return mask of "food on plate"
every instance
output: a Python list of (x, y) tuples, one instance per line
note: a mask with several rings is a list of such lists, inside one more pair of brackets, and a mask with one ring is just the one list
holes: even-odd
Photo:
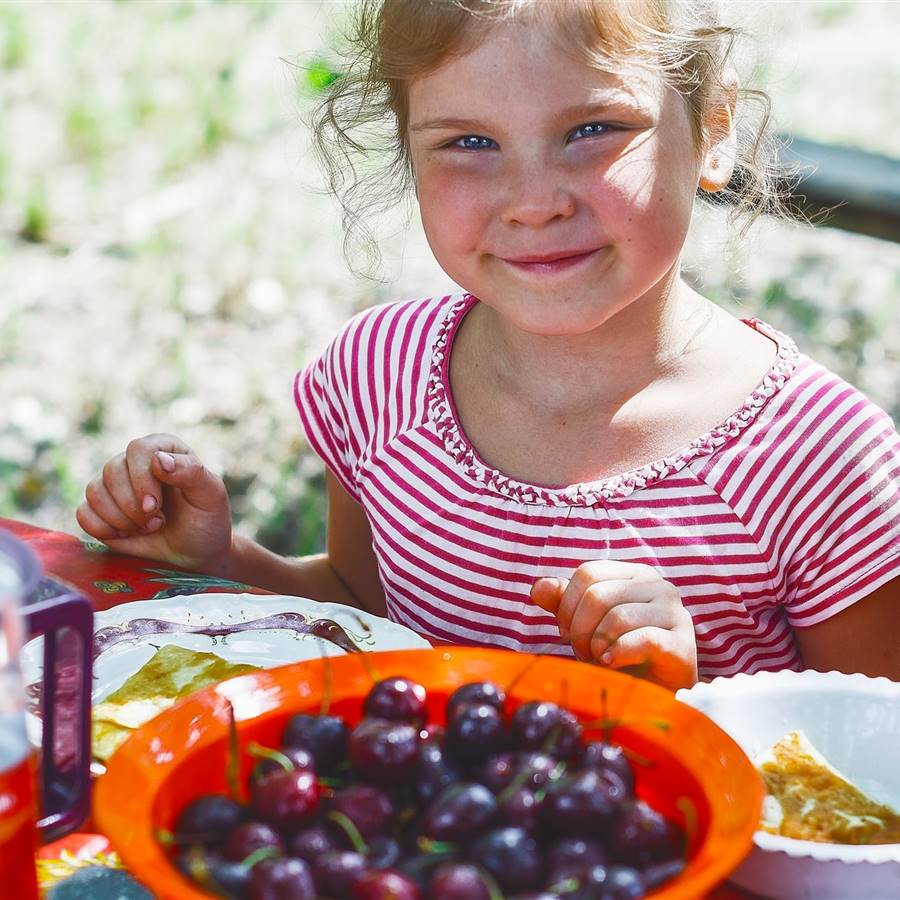
[(197, 651), (171, 644), (159, 648), (151, 659), (101, 702), (94, 705), (92, 712), (92, 753), (95, 758), (105, 762), (132, 732), (184, 696), (220, 681), (258, 669), (255, 665), (231, 663), (212, 653)]
[[(245, 751), (259, 760), (250, 766), (247, 784), (232, 783), (232, 795), (205, 794), (195, 797), (177, 815), (172, 833), (159, 834), (181, 872), (215, 895), (228, 897), (439, 898), (493, 898), (518, 896), (639, 898), (680, 873), (685, 866), (685, 833), (634, 794), (634, 770), (622, 747), (610, 741), (605, 724), (585, 725), (563, 705), (535, 699), (510, 710), (504, 689), (487, 681), (462, 685), (446, 700), (446, 725), (424, 688), (407, 677), (396, 676), (376, 681), (362, 704), (363, 718), (353, 727), (324, 708), (319, 715), (300, 713), (287, 720), (278, 751), (250, 743)], [(234, 755), (227, 769), (238, 772)]]
[(873, 800), (832, 767), (802, 731), (791, 731), (754, 762), (762, 775), (767, 789), (761, 826), (764, 831), (796, 839), (845, 844), (867, 844), (900, 843), (900, 816), (888, 806)]

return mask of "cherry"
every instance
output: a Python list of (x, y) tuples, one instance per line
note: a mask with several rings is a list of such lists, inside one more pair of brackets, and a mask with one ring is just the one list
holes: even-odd
[(375, 835), (368, 843), (369, 850), (367, 856), (370, 867), (375, 869), (390, 868), (394, 867), (401, 859), (402, 851), (398, 841), (391, 837), (383, 835)]
[(456, 758), (467, 764), (480, 763), (501, 747), (504, 739), (505, 728), (500, 711), (496, 707), (486, 704), (464, 704), (458, 706), (447, 726), (446, 747)]
[(421, 900), (422, 894), (415, 882), (398, 871), (387, 869), (370, 871), (355, 880), (350, 895), (353, 900)]
[(454, 716), (458, 706), (465, 704), (488, 704), (502, 711), (506, 698), (505, 692), (494, 683), (485, 681), (486, 682), (470, 682), (455, 689), (448, 699), (446, 710), (448, 720)]
[(601, 864), (584, 870), (576, 876), (578, 884), (574, 891), (567, 893), (566, 897), (575, 900), (638, 900), (645, 895), (644, 885), (640, 875), (636, 870), (619, 866), (606, 867)]
[(440, 743), (434, 742), (429, 742), (422, 745), (420, 749), (414, 786), (415, 800), (422, 806), (427, 806), (448, 786), (462, 779), (462, 772), (454, 761), (449, 759)]
[[(315, 759), (311, 752), (299, 747), (284, 747), (279, 751), (292, 764), (295, 769), (303, 769), (315, 771)], [(280, 762), (271, 758), (262, 758), (255, 766), (251, 775), (252, 782), (267, 774), (285, 768)]]
[(679, 852), (679, 835), (672, 825), (658, 812), (641, 800), (624, 802), (609, 835), (611, 851), (617, 860), (638, 867), (670, 859)]
[(225, 860), (214, 854), (192, 848), (178, 856), (177, 867), (182, 873), (198, 882), (204, 887), (216, 893), (221, 893), (228, 897), (244, 899), (249, 889), (251, 870), (239, 862)]
[(419, 750), (417, 729), (411, 725), (382, 719), (371, 718), (362, 720), (351, 734), (348, 747), (351, 767), (360, 776), (377, 781), (392, 781), (401, 780), (409, 774), (417, 760)]
[(394, 806), (390, 798), (383, 790), (369, 785), (359, 784), (352, 784), (336, 792), (331, 799), (330, 809), (347, 817), (365, 839), (386, 831), (394, 815)]
[(541, 883), (543, 866), (540, 849), (535, 838), (522, 829), (507, 827), (491, 831), (481, 836), (470, 848), (470, 858), (489, 872), (506, 894), (537, 889)]
[(537, 831), (539, 818), (539, 812), (543, 802), (543, 797), (539, 798), (537, 793), (532, 787), (523, 786), (502, 792), (497, 798), (498, 804), (498, 824), (509, 826), (518, 827), (530, 832)]
[(544, 787), (558, 771), (559, 763), (555, 758), (546, 754), (533, 752), (508, 752), (491, 756), (483, 766), (480, 773), (480, 780), (497, 794), (510, 785), (512, 781), (521, 779), (521, 784), (536, 788)]
[(545, 858), (548, 870), (547, 885), (551, 886), (567, 879), (584, 869), (606, 864), (608, 855), (602, 843), (595, 840), (579, 838), (563, 838), (552, 844), (547, 851)]
[(463, 863), (445, 863), (436, 868), (429, 882), (428, 893), (429, 900), (492, 900), (490, 889), (485, 880), (484, 872), (474, 865)]
[(634, 777), (632, 768), (621, 746), (606, 741), (593, 741), (584, 745), (580, 760), (580, 768), (592, 768), (609, 769), (613, 771), (621, 778), (629, 793), (634, 793)]
[(342, 898), (350, 896), (351, 887), (355, 879), (370, 869), (370, 864), (364, 855), (353, 851), (333, 851), (322, 855), (314, 861), (312, 868), (314, 881), (321, 897)]
[(510, 742), (514, 748), (545, 752), (565, 759), (571, 757), (580, 747), (582, 727), (574, 715), (556, 704), (538, 701), (522, 704), (514, 713), (510, 725)]
[(338, 843), (329, 831), (321, 825), (313, 825), (299, 832), (291, 838), (289, 846), (291, 855), (305, 860), (311, 863), (322, 854), (340, 849)]
[(483, 785), (475, 783), (458, 783), (450, 786), (441, 793), (428, 810), (425, 816), (422, 829), (424, 835), (439, 841), (455, 841), (471, 837), (490, 823), (497, 811), (497, 802), (492, 793)]
[(349, 730), (341, 718), (333, 716), (320, 716), (308, 714), (296, 714), (288, 720), (282, 740), (284, 746), (306, 749), (314, 756), (316, 771), (322, 774), (332, 774), (345, 762)]
[(250, 900), (314, 900), (317, 896), (315, 886), (309, 865), (305, 861), (294, 858), (265, 859), (253, 867), (250, 878), (249, 894)]
[(548, 786), (544, 802), (541, 809), (542, 821), (548, 832), (562, 835), (593, 836), (603, 832), (612, 821), (620, 805), (626, 799), (626, 790), (620, 779), (611, 772), (588, 769), (564, 777)]
[(253, 853), (263, 848), (270, 847), (278, 851), (278, 855), (283, 855), (285, 848), (282, 840), (278, 833), (267, 824), (260, 822), (244, 822), (233, 830), (226, 843), (223, 850), (223, 856), (228, 860), (239, 862), (243, 861)]
[(188, 844), (209, 847), (221, 846), (233, 829), (243, 822), (247, 817), (246, 808), (230, 798), (223, 795), (201, 795), (189, 803), (178, 818), (174, 832), (177, 843), (184, 845)]
[(424, 723), (426, 716), (426, 692), (423, 686), (405, 677), (395, 676), (377, 682), (370, 691), (364, 702), (364, 714), (369, 717), (420, 724)]
[(272, 772), (260, 778), (251, 785), (251, 806), (256, 816), (278, 829), (294, 832), (311, 822), (319, 807), (319, 791), (315, 774), (308, 770), (288, 770), (281, 769)]

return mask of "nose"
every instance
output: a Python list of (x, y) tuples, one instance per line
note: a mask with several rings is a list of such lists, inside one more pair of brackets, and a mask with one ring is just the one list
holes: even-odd
[(576, 200), (573, 188), (560, 173), (544, 162), (540, 165), (512, 166), (506, 176), (505, 198), (500, 217), (504, 223), (534, 228), (541, 227), (556, 221), (570, 218), (576, 212)]

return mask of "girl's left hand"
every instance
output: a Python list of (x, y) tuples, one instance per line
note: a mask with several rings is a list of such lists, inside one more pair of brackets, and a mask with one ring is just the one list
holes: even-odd
[(678, 590), (651, 566), (610, 560), (588, 561), (577, 568), (570, 580), (558, 578), (538, 578), (532, 587), (531, 598), (534, 603), (557, 617), (561, 637), (570, 641), (579, 660), (595, 662), (611, 668), (646, 665), (649, 679), (673, 690), (692, 686), (698, 679), (696, 642), (691, 616), (682, 604)]

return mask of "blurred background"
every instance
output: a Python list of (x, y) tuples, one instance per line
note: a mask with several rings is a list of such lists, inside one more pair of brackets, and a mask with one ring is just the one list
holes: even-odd
[[(292, 376), (354, 311), (374, 303), (454, 289), (428, 253), (417, 222), (384, 224), (382, 279), (356, 277), (346, 265), (336, 204), (322, 192), (305, 121), (319, 85), (337, 62), (332, 50), (347, 10), (342, 2), (223, 2), (178, 0), (27, 0), (0, 3), (0, 489), (0, 515), (79, 534), (73, 514), (88, 480), (133, 437), (158, 429), (180, 434), (229, 484), (238, 529), (282, 553), (311, 553), (322, 546), (323, 476), (320, 464), (303, 442), (292, 400)], [(900, 420), (900, 243), (845, 230), (760, 221), (746, 239), (728, 232), (723, 209), (700, 205), (686, 254), (687, 275), (705, 294), (741, 315), (757, 315), (791, 334), (803, 350), (835, 370)], [(825, 1), (725, 3), (725, 17), (747, 28), (743, 73), (771, 92), (779, 130), (806, 140), (900, 158), (900, 2)], [(865, 161), (851, 161), (851, 175), (873, 173)]]

